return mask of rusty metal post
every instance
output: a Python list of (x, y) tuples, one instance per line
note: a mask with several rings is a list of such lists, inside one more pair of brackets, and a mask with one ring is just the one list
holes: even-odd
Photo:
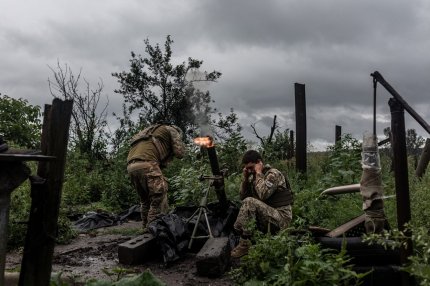
[[(222, 179), (218, 180), (214, 180), (213, 185), (218, 199), (220, 204), (220, 207), (225, 210), (228, 206), (228, 203), (225, 191), (224, 185), (224, 181), (225, 180)], [(209, 160), (211, 168), (212, 174), (215, 176), (220, 176), (222, 177), (223, 175), (219, 167), (219, 164), (216, 151), (215, 146), (211, 146), (206, 148), (207, 150)]]
[(403, 107), (430, 135), (430, 125), (412, 108), (401, 96), (382, 76), (378, 71), (376, 71), (370, 75), (383, 86)]
[(342, 133), (342, 127), (338, 125), (336, 125), (335, 128), (335, 143), (337, 146), (338, 142), (340, 142)]
[[(409, 193), (408, 172), (408, 167), (406, 145), (406, 135), (405, 128), (404, 109), (402, 105), (398, 100), (391, 98), (388, 103), (390, 107), (391, 118), (392, 145), (394, 157), (394, 170), (396, 194), (398, 228), (401, 230), (405, 230), (405, 224), (409, 222), (411, 218), (410, 199)], [(412, 253), (412, 244), (409, 239), (406, 247), (400, 249), (400, 260), (402, 264), (406, 263), (408, 258)], [(410, 285), (410, 276), (404, 276), (402, 286)], [(406, 234), (410, 237), (410, 232)]]
[(417, 168), (415, 173), (418, 178), (421, 178), (424, 174), (430, 160), (430, 140), (429, 137), (426, 141), (425, 146), (420, 157)]
[(306, 174), (307, 170), (307, 151), (306, 149), (307, 145), (307, 141), (306, 134), (307, 136), (306, 123), (306, 107), (305, 88), (305, 84), (295, 83), (295, 102), (296, 124), (296, 166), (297, 170), (303, 174)]

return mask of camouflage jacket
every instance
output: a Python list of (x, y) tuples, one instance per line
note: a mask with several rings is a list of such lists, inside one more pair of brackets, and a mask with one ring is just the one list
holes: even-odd
[(182, 158), (185, 152), (185, 146), (182, 140), (182, 131), (177, 126), (171, 125), (166, 125), (157, 124), (148, 127), (136, 134), (131, 140), (131, 148), (128, 155), (127, 162), (130, 162), (137, 159), (145, 161), (157, 161), (161, 166), (165, 166), (173, 157)]
[(257, 174), (246, 179), (242, 179), (240, 194), (241, 201), (247, 197), (253, 197), (267, 203), (271, 206), (271, 198), (274, 198), (279, 192), (287, 190), (290, 194), (291, 192), (287, 180), (283, 174), (278, 170), (269, 166), (271, 165), (265, 165), (262, 174)]

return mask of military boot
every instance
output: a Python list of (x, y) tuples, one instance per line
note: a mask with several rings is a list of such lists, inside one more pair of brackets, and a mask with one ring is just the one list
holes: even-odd
[(246, 239), (240, 238), (239, 244), (231, 251), (231, 257), (235, 258), (239, 258), (247, 254), (251, 245), (252, 245), (250, 240)]

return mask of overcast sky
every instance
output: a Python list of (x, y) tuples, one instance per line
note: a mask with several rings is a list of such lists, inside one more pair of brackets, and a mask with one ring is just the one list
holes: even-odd
[[(308, 141), (317, 149), (334, 142), (335, 125), (342, 125), (342, 133), (349, 133), (359, 140), (364, 132), (372, 130), (372, 72), (378, 70), (385, 78), (426, 121), (430, 123), (430, 1), (368, 0), (308, 0), (153, 0), (73, 0), (0, 0), (0, 93), (16, 98), (26, 99), (34, 106), (52, 102), (47, 79), (53, 76), (49, 66), (55, 67), (58, 61), (69, 66), (77, 73), (82, 67), (82, 75), (93, 85), (102, 80), (105, 86), (104, 91), (109, 99), (109, 114), (120, 109), (123, 98), (113, 91), (120, 86), (111, 73), (129, 70), (130, 51), (144, 55), (144, 39), (148, 38), (150, 42), (163, 44), (167, 35), (172, 36), (174, 62), (179, 63), (190, 57), (203, 60), (203, 70), (223, 72), (220, 80), (209, 87), (217, 109), (227, 114), (232, 107), (238, 115), (248, 138), (255, 139), (250, 130), (250, 124), (255, 124), (260, 136), (268, 135), (273, 116), (277, 114), (281, 128), (295, 129), (294, 82), (305, 84), (306, 88)], [(381, 138), (384, 128), (390, 126), (390, 115), (388, 105), (389, 94), (381, 86), (378, 90), (377, 130)], [(415, 128), (424, 138), (429, 136), (406, 115), (406, 128)]]

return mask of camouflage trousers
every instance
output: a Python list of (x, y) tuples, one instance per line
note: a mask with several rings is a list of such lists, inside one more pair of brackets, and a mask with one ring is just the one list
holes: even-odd
[(132, 184), (140, 197), (141, 209), (141, 214), (143, 227), (145, 227), (160, 214), (165, 214), (168, 210), (168, 201), (167, 197), (168, 185), (166, 179), (163, 175), (159, 166), (158, 163), (154, 162), (139, 161), (129, 165), (127, 168)]
[(290, 223), (292, 218), (292, 210), (291, 205), (279, 208), (274, 208), (266, 204), (260, 200), (252, 197), (249, 197), (244, 199), (234, 226), (235, 229), (241, 236), (246, 237), (251, 235), (251, 231), (249, 228), (250, 221), (255, 220), (258, 229), (263, 232), (276, 232), (287, 227)]

